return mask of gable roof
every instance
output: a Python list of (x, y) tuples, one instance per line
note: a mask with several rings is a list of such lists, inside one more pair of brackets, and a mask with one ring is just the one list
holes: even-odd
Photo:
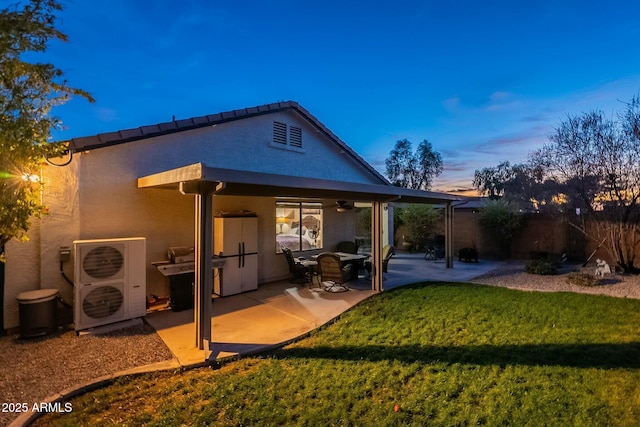
[(314, 116), (296, 102), (291, 100), (223, 112), (215, 114), (161, 123), (85, 137), (73, 138), (69, 140), (69, 146), (72, 152), (77, 152), (95, 149), (186, 131), (258, 116), (283, 111), (292, 111), (296, 113), (337, 145), (343, 151), (384, 184), (390, 185), (389, 181)]

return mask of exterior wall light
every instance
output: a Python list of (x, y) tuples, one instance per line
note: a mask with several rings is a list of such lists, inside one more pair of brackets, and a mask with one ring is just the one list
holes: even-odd
[(38, 183), (41, 180), (39, 175), (33, 174), (31, 174), (27, 172), (26, 172), (22, 174), (22, 180), (26, 182)]

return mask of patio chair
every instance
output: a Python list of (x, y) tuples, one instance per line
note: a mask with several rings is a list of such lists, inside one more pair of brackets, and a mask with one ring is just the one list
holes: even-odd
[(343, 265), (338, 254), (330, 253), (322, 253), (317, 258), (321, 283), (322, 282), (333, 282), (337, 284), (342, 284), (348, 282), (352, 276), (351, 270), (352, 266), (351, 264)]
[(301, 284), (305, 284), (309, 282), (308, 273), (307, 268), (299, 262), (296, 262), (290, 249), (285, 247), (281, 247), (282, 252), (284, 253), (288, 263), (290, 272), (292, 274), (291, 283)]
[[(389, 260), (395, 255), (395, 250), (394, 246), (390, 245), (386, 245), (383, 247), (382, 258), (382, 263), (383, 273), (387, 272)], [(370, 274), (372, 264), (371, 257), (364, 262), (364, 267), (366, 271)]]
[(426, 252), (424, 256), (424, 260), (431, 260), (436, 261), (445, 257), (445, 235), (436, 235), (435, 238), (431, 238), (427, 239), (427, 245)]
[(387, 272), (388, 265), (389, 261), (395, 254), (395, 248), (391, 245), (386, 245), (383, 247), (382, 260), (383, 272)]

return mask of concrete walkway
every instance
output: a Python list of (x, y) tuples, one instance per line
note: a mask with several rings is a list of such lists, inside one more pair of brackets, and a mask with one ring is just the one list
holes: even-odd
[[(192, 309), (179, 312), (165, 311), (149, 313), (146, 318), (176, 357), (181, 366), (192, 366), (223, 358), (253, 353), (276, 347), (301, 336), (327, 323), (361, 301), (375, 294), (371, 289), (370, 281), (362, 278), (349, 284), (349, 292), (331, 293), (318, 288), (282, 282), (261, 285), (258, 290), (238, 295), (215, 299), (212, 304), (212, 339), (209, 360), (205, 360), (204, 350), (197, 350), (195, 339), (195, 326)], [(497, 267), (501, 263), (482, 260), (478, 263), (463, 263), (455, 261), (453, 269), (447, 269), (444, 261), (425, 261), (422, 254), (398, 253), (391, 259), (383, 285), (385, 290), (422, 281), (467, 281)]]

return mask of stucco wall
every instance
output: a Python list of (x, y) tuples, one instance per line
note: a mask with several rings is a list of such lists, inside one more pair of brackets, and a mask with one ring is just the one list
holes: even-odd
[[(376, 181), (334, 148), (334, 144), (328, 141), (294, 114), (282, 112), (196, 130), (94, 150), (81, 154), (79, 167), (80, 239), (146, 236), (148, 261), (165, 259), (168, 246), (193, 245), (194, 215), (194, 198), (172, 190), (137, 188), (137, 177), (201, 161), (209, 166), (257, 171), (300, 176), (371, 183)], [(251, 209), (258, 214), (261, 233), (259, 243), (263, 249), (260, 261), (259, 282), (265, 282), (286, 277), (286, 264), (275, 255), (274, 231), (275, 225), (275, 200), (271, 198), (216, 197), (214, 199), (214, 211)], [(271, 147), (273, 120), (280, 120), (303, 128), (303, 151), (291, 151)], [(352, 223), (348, 228), (341, 224), (339, 229), (324, 228), (325, 246), (329, 247), (346, 238), (353, 239), (354, 232)], [(166, 280), (149, 264), (148, 269), (148, 294), (166, 295)], [(332, 220), (336, 209), (326, 209), (326, 223), (345, 224), (344, 216)]]
[[(63, 246), (73, 247), (73, 240), (131, 237), (147, 237), (147, 295), (168, 296), (168, 281), (149, 263), (165, 259), (167, 247), (194, 245), (194, 198), (174, 190), (137, 188), (137, 178), (201, 161), (208, 166), (290, 175), (319, 178), (364, 183), (378, 183), (377, 178), (351, 159), (333, 143), (293, 112), (279, 112), (204, 128), (102, 148), (75, 154), (70, 165), (63, 167), (43, 166), (43, 200), (49, 207), (49, 215), (40, 221), (34, 221), (30, 243), (9, 242), (6, 249), (10, 260), (6, 267), (4, 328), (18, 327), (18, 306), (15, 298), (20, 292), (43, 288), (58, 288), (66, 301), (73, 301), (73, 289), (60, 274), (59, 249)], [(214, 197), (214, 211), (250, 209), (258, 213), (260, 234), (259, 282), (263, 283), (288, 277), (288, 268), (285, 259), (275, 251), (275, 198)], [(338, 214), (333, 207), (324, 210), (323, 238), (325, 250), (333, 250), (339, 241), (354, 239), (353, 213)], [(303, 148), (296, 150), (273, 148), (272, 133), (274, 120), (303, 128)], [(61, 266), (66, 275), (73, 281), (73, 258)], [(323, 204), (332, 206), (336, 200), (327, 200)]]
[[(71, 246), (73, 240), (79, 237), (79, 222), (77, 164), (77, 159), (67, 166), (59, 167), (43, 164), (41, 171), (42, 201), (49, 208), (47, 214), (40, 219), (33, 219), (29, 234), (29, 242), (23, 243), (13, 240), (8, 243), (6, 250), (8, 259), (5, 275), (5, 304), (4, 327), (10, 329), (19, 326), (19, 307), (15, 297), (22, 292), (46, 288), (58, 289), (62, 298), (70, 303), (73, 301), (73, 287), (65, 281), (60, 271), (60, 263), (59, 250), (61, 246)], [(73, 265), (72, 261), (62, 265), (64, 273), (73, 280)], [(66, 159), (54, 159), (55, 162), (61, 163)]]
[[(126, 164), (128, 170), (136, 172), (142, 176), (203, 161), (207, 166), (306, 177), (310, 177), (362, 183), (380, 183), (373, 176), (345, 154), (332, 142), (327, 139), (296, 114), (289, 112), (279, 112), (194, 130), (147, 139), (91, 151), (88, 156), (98, 152), (100, 157), (112, 165), (116, 162)], [(279, 121), (302, 128), (303, 148), (294, 150), (279, 148), (277, 144), (272, 144), (273, 121)]]
[[(43, 167), (44, 186), (43, 193), (43, 201), (49, 208), (49, 213), (41, 220), (40, 239), (40, 274), (42, 278), (41, 288), (57, 288), (64, 300), (70, 303), (73, 301), (73, 288), (63, 277), (60, 271), (60, 247), (72, 247), (72, 242), (79, 237), (79, 200), (77, 168), (79, 162), (73, 162), (69, 165), (64, 167), (57, 167), (49, 166)], [(73, 281), (73, 258), (68, 262), (63, 263), (62, 270), (69, 279)]]
[(5, 266), (4, 321), (4, 327), (7, 329), (18, 327), (19, 323), (19, 308), (16, 298), (20, 293), (37, 289), (40, 289), (40, 262), (39, 255), (40, 237), (39, 239), (40, 224), (40, 220), (33, 220), (31, 228), (28, 234), (29, 242), (20, 242), (14, 239), (9, 241), (5, 246), (5, 250), (7, 257), (7, 262)]

